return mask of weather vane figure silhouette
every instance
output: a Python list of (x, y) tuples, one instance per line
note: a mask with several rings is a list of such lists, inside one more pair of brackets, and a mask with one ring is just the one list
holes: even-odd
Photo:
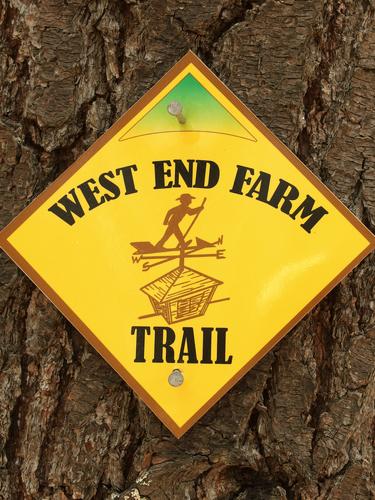
[[(141, 291), (148, 296), (153, 307), (154, 313), (140, 317), (143, 318), (160, 315), (170, 324), (190, 318), (204, 315), (209, 305), (229, 298), (212, 300), (217, 287), (223, 282), (193, 269), (185, 266), (185, 260), (189, 258), (206, 258), (213, 257), (217, 259), (225, 258), (224, 249), (219, 248), (223, 242), (223, 235), (214, 242), (209, 242), (198, 237), (195, 238), (196, 243), (192, 244), (193, 239), (187, 240), (186, 238), (205, 206), (206, 198), (204, 198), (200, 206), (192, 208), (190, 206), (194, 197), (185, 193), (176, 200), (181, 203), (167, 211), (164, 222), (167, 227), (162, 237), (155, 245), (148, 241), (130, 243), (136, 250), (132, 256), (133, 263), (142, 263), (142, 271), (148, 271), (152, 268), (178, 259), (179, 263), (178, 267), (142, 287)], [(180, 224), (187, 214), (194, 217), (184, 234), (181, 230)], [(173, 235), (178, 241), (177, 247), (165, 248), (164, 246)], [(215, 248), (214, 253), (203, 253), (206, 248)]]

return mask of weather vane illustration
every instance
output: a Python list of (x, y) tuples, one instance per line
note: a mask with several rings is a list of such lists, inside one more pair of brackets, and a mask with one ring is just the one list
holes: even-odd
[[(184, 265), (187, 259), (212, 258), (221, 259), (225, 258), (224, 249), (220, 248), (223, 243), (223, 236), (219, 236), (217, 240), (212, 243), (195, 236), (195, 244), (192, 239), (187, 238), (199, 216), (205, 208), (206, 198), (204, 198), (200, 206), (193, 208), (190, 205), (195, 198), (189, 194), (183, 194), (176, 200), (181, 203), (167, 211), (164, 221), (166, 228), (162, 237), (155, 245), (148, 241), (130, 243), (136, 250), (131, 257), (134, 264), (142, 263), (142, 271), (147, 271), (154, 267), (178, 260), (178, 266), (167, 273), (142, 287), (141, 291), (148, 296), (153, 308), (154, 313), (143, 316), (139, 319), (161, 315), (169, 324), (204, 315), (209, 305), (230, 299), (227, 298), (212, 300), (216, 290), (223, 282)], [(184, 218), (189, 216), (193, 217), (184, 234), (181, 230), (180, 224)], [(165, 246), (172, 236), (179, 242), (174, 248)], [(206, 253), (208, 248), (215, 248), (214, 252)]]

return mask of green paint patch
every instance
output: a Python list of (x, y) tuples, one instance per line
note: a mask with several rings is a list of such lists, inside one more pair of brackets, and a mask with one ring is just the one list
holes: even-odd
[[(256, 138), (233, 116), (229, 113), (225, 107), (190, 74), (188, 74), (162, 99), (142, 118), (125, 134), (121, 136), (120, 141), (127, 140), (137, 137), (146, 135), (164, 133), (199, 132), (204, 132), (231, 135), (256, 142)], [(180, 124), (176, 118), (168, 113), (167, 108), (168, 104), (173, 101), (179, 101), (183, 107), (183, 114), (186, 120), (185, 124)]]

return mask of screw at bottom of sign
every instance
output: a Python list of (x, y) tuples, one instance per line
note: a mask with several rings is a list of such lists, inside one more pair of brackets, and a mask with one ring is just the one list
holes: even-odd
[(184, 381), (184, 378), (182, 372), (178, 369), (174, 369), (170, 375), (169, 374), (168, 380), (169, 384), (174, 387), (178, 387), (182, 385)]

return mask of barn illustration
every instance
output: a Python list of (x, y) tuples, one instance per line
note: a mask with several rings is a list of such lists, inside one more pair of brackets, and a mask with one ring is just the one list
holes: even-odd
[(208, 306), (211, 301), (216, 289), (222, 282), (195, 270), (184, 266), (185, 267), (178, 267), (143, 287), (141, 289), (149, 298), (156, 314), (160, 314), (169, 324), (195, 317), (204, 315)]
[[(174, 207), (167, 212), (164, 223), (167, 227), (164, 234), (159, 242), (154, 244), (148, 241), (140, 241), (130, 243), (137, 250), (132, 254), (133, 263), (142, 263), (142, 271), (148, 271), (156, 266), (179, 260), (179, 265), (167, 273), (142, 287), (141, 291), (148, 296), (154, 312), (140, 317), (140, 319), (160, 315), (170, 324), (204, 315), (210, 304), (229, 300), (229, 297), (213, 300), (213, 297), (218, 286), (223, 284), (223, 282), (185, 265), (185, 261), (192, 258), (199, 259), (211, 258), (224, 259), (224, 250), (220, 248), (223, 242), (222, 235), (215, 242), (209, 242), (196, 236), (195, 241), (186, 238), (197, 218), (203, 209), (205, 204), (206, 198), (199, 207), (191, 208), (190, 204), (194, 197), (185, 193), (178, 198), (180, 205)], [(180, 229), (179, 224), (184, 217), (189, 215), (195, 216), (184, 235)], [(164, 247), (172, 235), (177, 241), (178, 245), (174, 247)], [(212, 249), (208, 254), (207, 249)]]

